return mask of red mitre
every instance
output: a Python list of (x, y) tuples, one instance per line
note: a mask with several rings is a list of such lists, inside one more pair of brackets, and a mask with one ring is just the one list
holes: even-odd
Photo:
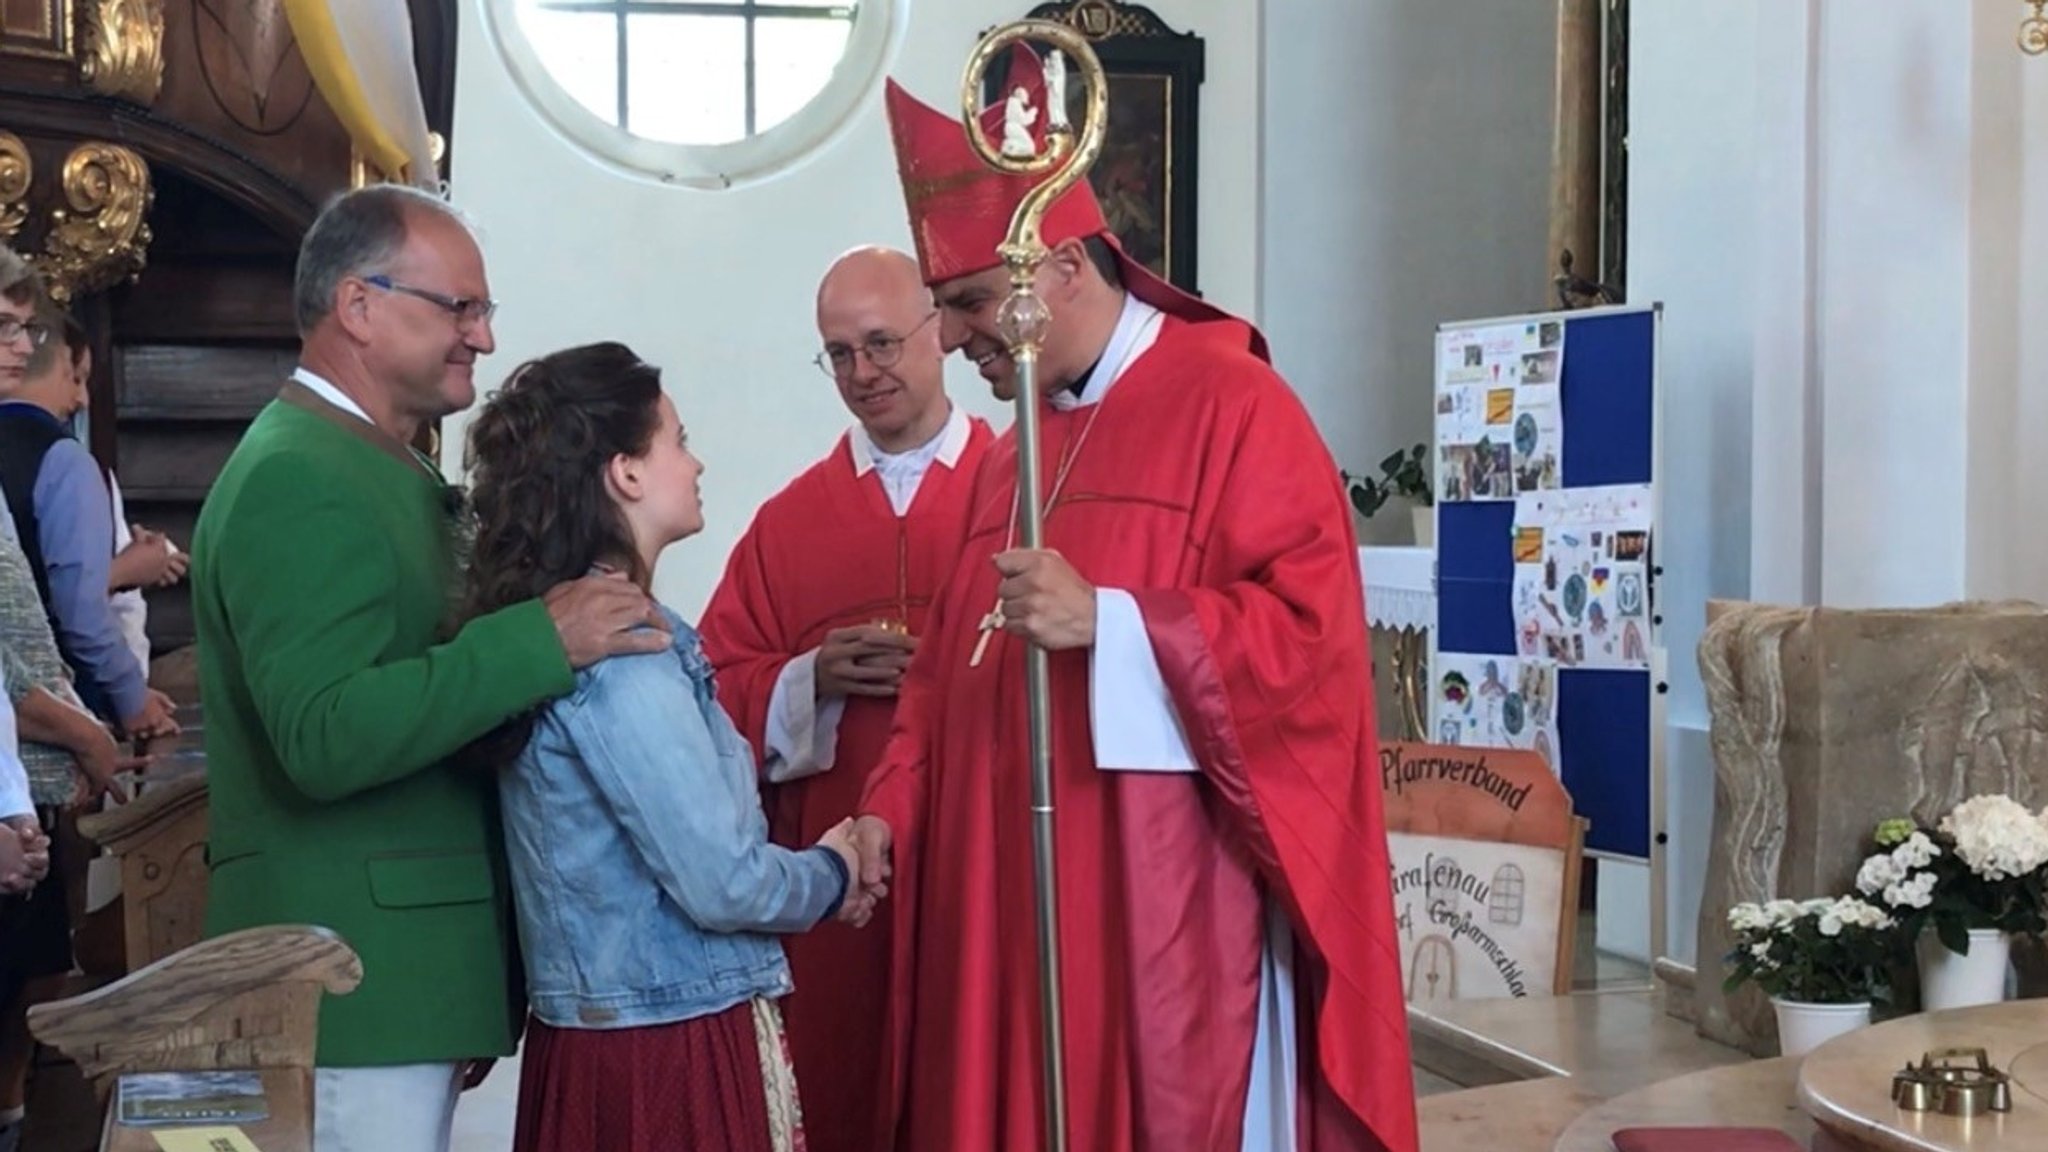
[[(892, 79), (886, 84), (885, 103), (916, 251), (927, 286), (996, 268), (1015, 208), (1040, 178), (1003, 174), (987, 166), (974, 151), (961, 122), (919, 101)], [(1125, 288), (1142, 301), (1189, 322), (1237, 321), (1249, 328), (1253, 353), (1270, 360), (1263, 335), (1249, 324), (1177, 288), (1129, 256), (1111, 232), (1088, 180), (1079, 180), (1050, 207), (1041, 224), (1041, 237), (1048, 248), (1069, 239), (1100, 236), (1117, 258)], [(1042, 65), (1037, 54), (1020, 43), (1013, 46), (1005, 89), (1025, 87), (1031, 106), (1042, 110), (1032, 136), (1043, 148), (1045, 93)], [(999, 102), (982, 111), (982, 128), (991, 143), (1001, 141), (1005, 105)]]

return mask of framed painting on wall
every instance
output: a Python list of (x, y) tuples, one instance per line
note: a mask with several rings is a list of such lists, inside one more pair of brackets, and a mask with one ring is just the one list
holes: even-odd
[[(1200, 86), (1204, 78), (1205, 46), (1201, 37), (1173, 30), (1148, 8), (1102, 0), (1069, 0), (1035, 6), (1026, 17), (1066, 23), (1087, 36), (1109, 79), (1109, 123), (1102, 151), (1088, 176), (1110, 227), (1132, 257), (1184, 291), (1198, 293), (1196, 232)], [(1086, 95), (1084, 85), (1070, 82), (1067, 99), (1069, 123), (1079, 124)], [(1005, 71), (998, 60), (987, 72), (985, 99), (1003, 90)]]

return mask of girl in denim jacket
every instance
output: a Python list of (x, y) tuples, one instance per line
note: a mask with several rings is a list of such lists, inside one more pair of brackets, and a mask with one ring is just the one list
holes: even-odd
[[(844, 823), (809, 850), (793, 851), (769, 843), (752, 752), (716, 701), (711, 670), (693, 629), (663, 608), (673, 643), (658, 654), (615, 656), (577, 674), (574, 691), (500, 731), (486, 748), (500, 764), (502, 807), (532, 1019), (525, 1040), (515, 1142), (516, 1152), (723, 1149), (783, 1152), (803, 1146), (796, 1093), (773, 1001), (792, 989), (778, 934), (804, 931), (831, 915), (863, 922), (872, 898), (849, 887), (860, 869)], [(482, 410), (469, 435), (477, 532), (469, 578), (469, 611), (482, 613), (543, 594), (561, 581), (604, 569), (647, 586), (661, 550), (703, 528), (696, 461), (656, 370), (618, 343), (561, 351), (522, 366)]]

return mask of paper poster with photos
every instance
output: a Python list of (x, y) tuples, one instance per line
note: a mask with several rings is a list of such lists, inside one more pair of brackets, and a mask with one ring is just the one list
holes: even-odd
[(1514, 499), (1521, 492), (1557, 489), (1562, 471), (1563, 429), (1560, 394), (1565, 348), (1565, 324), (1554, 318), (1450, 330), (1439, 333), (1436, 417), (1439, 492), (1444, 502)]
[(1556, 771), (1561, 762), (1557, 723), (1557, 665), (1548, 659), (1439, 652), (1432, 665), (1436, 742), (1451, 745), (1532, 750)]
[(1513, 602), (1517, 653), (1523, 657), (1553, 660), (1561, 667), (1648, 669), (1651, 632), (1649, 597), (1649, 557), (1652, 499), (1649, 485), (1621, 485), (1524, 494), (1518, 498), (1515, 521)]

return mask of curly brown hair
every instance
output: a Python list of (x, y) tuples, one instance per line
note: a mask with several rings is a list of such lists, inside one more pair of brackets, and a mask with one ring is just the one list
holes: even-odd
[[(649, 580), (624, 517), (606, 487), (605, 468), (617, 455), (638, 456), (649, 450), (660, 421), (661, 373), (620, 342), (601, 342), (567, 349), (523, 363), (485, 404), (469, 430), (465, 461), (470, 476), (475, 532), (466, 578), (463, 618), (467, 620), (540, 597), (559, 584), (586, 576), (599, 563), (623, 564), (638, 583)], [(530, 736), (536, 712), (528, 712), (495, 731), (477, 750), (488, 760), (502, 765), (517, 756)]]

